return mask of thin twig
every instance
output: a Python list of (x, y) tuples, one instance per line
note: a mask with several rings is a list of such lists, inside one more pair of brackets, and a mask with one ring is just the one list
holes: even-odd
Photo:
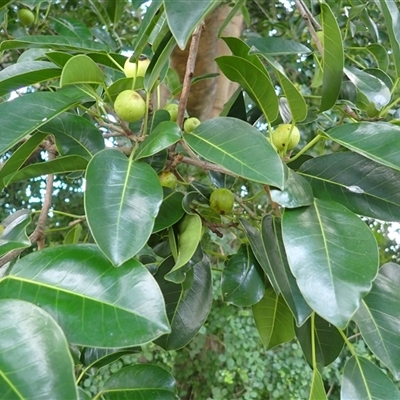
[(199, 159), (195, 159), (188, 157), (184, 156), (180, 158), (180, 162), (181, 162), (198, 167), (205, 170), (213, 170), (213, 171), (236, 177), (236, 175), (222, 167), (216, 164), (211, 163), (206, 161), (203, 161)]
[(313, 23), (317, 30), (322, 30), (322, 28), (320, 24), (318, 22), (314, 17), (312, 14), (312, 13), (308, 8), (304, 1), (305, 0), (298, 0), (301, 4), (303, 8), (303, 9), (307, 14), (309, 20)]
[(258, 218), (256, 213), (255, 213), (246, 205), (241, 197), (235, 194), (234, 197), (235, 197), (235, 201), (253, 218), (256, 219)]

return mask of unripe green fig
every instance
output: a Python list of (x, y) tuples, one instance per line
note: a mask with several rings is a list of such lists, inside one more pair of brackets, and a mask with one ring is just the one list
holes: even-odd
[(289, 150), (293, 149), (300, 141), (300, 133), (297, 127), (291, 124), (281, 124), (273, 131), (272, 136), (272, 142), (278, 151)]
[(175, 189), (177, 184), (177, 179), (175, 175), (172, 172), (168, 171), (163, 171), (158, 174), (158, 175), (160, 182), (163, 187), (167, 187), (173, 189)]
[(137, 66), (135, 62), (130, 62), (128, 57), (124, 65), (124, 72), (127, 78), (134, 77), (144, 77), (145, 74), (149, 64), (150, 64), (150, 59), (146, 58), (139, 59), (137, 64)]
[(170, 116), (170, 120), (176, 122), (178, 114), (178, 105), (173, 103), (169, 103), (165, 108), (165, 110), (169, 112)]
[(188, 132), (192, 132), (195, 128), (201, 124), (201, 122), (198, 118), (192, 117), (188, 118), (187, 118), (184, 123), (184, 131), (190, 133)]
[(34, 22), (35, 18), (34, 14), (28, 9), (19, 9), (17, 13), (18, 18), (22, 25), (27, 26), (31, 25)]
[(145, 114), (146, 110), (146, 106), (145, 102), (141, 96), (136, 92), (132, 90), (125, 90), (118, 95), (114, 103), (114, 108), (115, 112), (120, 119), (129, 122), (134, 122), (140, 120)]
[(210, 208), (214, 211), (219, 214), (226, 214), (231, 213), (233, 208), (234, 202), (234, 194), (229, 190), (225, 188), (218, 188), (211, 193), (210, 200)]

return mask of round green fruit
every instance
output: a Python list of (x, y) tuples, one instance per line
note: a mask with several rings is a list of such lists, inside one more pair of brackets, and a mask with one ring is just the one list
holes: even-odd
[(281, 124), (276, 128), (272, 134), (272, 142), (278, 151), (289, 150), (293, 149), (300, 141), (300, 133), (297, 127), (291, 124)]
[(212, 192), (210, 199), (210, 208), (214, 211), (219, 214), (226, 214), (231, 213), (233, 208), (234, 202), (234, 194), (229, 190), (225, 188), (219, 188)]
[(165, 110), (169, 112), (170, 116), (170, 120), (176, 122), (178, 114), (178, 105), (173, 103), (169, 103), (165, 108)]
[(150, 60), (147, 58), (139, 59), (137, 64), (134, 62), (130, 62), (128, 57), (124, 65), (124, 72), (127, 78), (134, 77), (144, 77), (145, 74), (149, 64), (150, 64)]
[(31, 25), (34, 22), (35, 18), (34, 14), (28, 9), (19, 9), (17, 13), (18, 18), (22, 25), (27, 26)]
[(188, 132), (192, 132), (195, 128), (201, 124), (201, 121), (197, 118), (193, 117), (189, 117), (191, 118), (186, 119), (184, 123), (184, 131), (190, 133)]
[(167, 187), (173, 189), (175, 189), (177, 184), (177, 179), (175, 175), (172, 172), (168, 171), (161, 171), (158, 176), (161, 184), (163, 187)]
[(115, 112), (120, 119), (129, 122), (134, 122), (140, 120), (145, 114), (146, 110), (146, 106), (145, 102), (141, 96), (136, 92), (132, 90), (125, 90), (118, 95), (114, 103), (114, 108)]

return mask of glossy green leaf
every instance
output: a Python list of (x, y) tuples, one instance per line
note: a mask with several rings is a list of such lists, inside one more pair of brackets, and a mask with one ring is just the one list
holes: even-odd
[(77, 155), (90, 160), (94, 154), (104, 149), (105, 146), (103, 137), (99, 129), (92, 123), (85, 118), (71, 113), (64, 113), (45, 124), (38, 129), (43, 132), (50, 133), (54, 137), (56, 146), (59, 153), (64, 156), (73, 155)]
[(3, 179), (8, 175), (12, 173), (22, 167), (35, 151), (43, 140), (47, 137), (47, 134), (37, 132), (30, 137), (15, 151), (12, 154), (2, 166), (0, 173), (0, 190), (4, 187), (4, 183)]
[(367, 98), (369, 102), (374, 104), (375, 107), (378, 111), (382, 109), (382, 107), (386, 105), (390, 102), (391, 96), (390, 90), (382, 80), (368, 73), (358, 69), (354, 67), (347, 67), (343, 70), (349, 79), (362, 94)]
[(221, 56), (215, 60), (223, 73), (228, 79), (241, 85), (250, 97), (262, 111), (268, 121), (272, 122), (278, 117), (278, 99), (273, 85), (265, 69), (259, 69), (256, 65), (244, 58), (236, 56)]
[(237, 306), (250, 306), (259, 302), (262, 298), (264, 294), (265, 288), (264, 274), (261, 268), (253, 254), (249, 246), (243, 245), (239, 249), (236, 254), (232, 255), (226, 263), (221, 276), (221, 289), (224, 300)]
[(278, 155), (262, 134), (256, 129), (247, 123), (238, 119), (226, 117), (209, 120), (199, 125), (193, 132), (184, 134), (184, 139), (192, 149), (207, 160), (213, 162), (222, 166), (233, 173), (250, 180), (283, 188), (284, 184), (284, 170), (283, 165)]
[(0, 298), (19, 298), (39, 305), (53, 316), (66, 334), (69, 342), (84, 346), (103, 347), (123, 347), (139, 345), (148, 342), (169, 331), (169, 327), (161, 292), (151, 273), (137, 260), (131, 259), (117, 269), (104, 256), (95, 245), (68, 245), (70, 246), (52, 247), (32, 253), (18, 261), (7, 276), (0, 281)]
[(92, 34), (91, 32), (84, 23), (78, 20), (69, 17), (61, 16), (56, 17), (51, 19), (51, 24), (54, 30), (61, 36), (73, 36), (82, 39), (88, 40), (92, 39)]
[(42, 82), (59, 77), (61, 73), (61, 69), (54, 64), (46, 61), (29, 61), (25, 62), (20, 62), (12, 65), (0, 71), (0, 97), (14, 90), (37, 83)]
[(327, 366), (333, 362), (340, 354), (344, 345), (344, 340), (337, 328), (317, 315), (313, 318), (309, 318), (301, 327), (295, 327), (296, 336), (302, 348), (304, 354), (308, 363), (312, 368), (313, 364), (313, 354), (315, 354), (316, 367), (320, 368), (321, 372), (323, 367)]
[(393, 263), (388, 263), (381, 267), (378, 275), (369, 294), (364, 298), (360, 307), (355, 314), (353, 318), (357, 324), (366, 343), (370, 349), (392, 372), (396, 380), (400, 380), (400, 351), (398, 343), (398, 339), (400, 334), (400, 326), (398, 317), (400, 308), (400, 295), (399, 291), (400, 277), (400, 266)]
[(212, 288), (212, 283), (211, 264), (209, 258), (201, 250), (199, 260), (196, 256), (190, 263), (191, 269), (187, 272), (185, 280), (180, 284), (176, 284), (168, 281), (163, 277), (174, 265), (174, 261), (172, 257), (165, 260), (161, 265), (155, 277), (159, 284), (166, 304), (167, 315), (171, 326), (171, 333), (160, 337), (155, 343), (166, 350), (178, 349), (184, 346), (192, 340), (204, 323), (211, 309), (213, 293)]
[(164, 190), (164, 198), (154, 224), (153, 233), (158, 232), (171, 226), (178, 222), (184, 214), (184, 210), (182, 206), (182, 201), (184, 197), (184, 193), (173, 191), (167, 188), (163, 188)]
[(78, 399), (81, 400), (90, 400), (92, 399), (90, 395), (80, 387), (78, 387)]
[(365, 223), (347, 209), (339, 204), (330, 201), (315, 199), (314, 205), (301, 209), (286, 210), (283, 217), (283, 224), (282, 228), (285, 247), (290, 267), (297, 280), (299, 288), (308, 304), (323, 318), (337, 327), (343, 329), (359, 306), (362, 297), (366, 295), (370, 289), (378, 269), (379, 258), (377, 246), (374, 236)]
[(363, 357), (353, 356), (346, 362), (345, 365), (341, 390), (341, 400), (400, 400), (400, 393), (396, 386), (390, 379), (377, 365)]
[(134, 256), (146, 243), (153, 229), (155, 218), (158, 213), (163, 197), (161, 186), (157, 174), (148, 164), (140, 162), (133, 162), (116, 149), (106, 149), (96, 154), (89, 163), (86, 174), (87, 186), (85, 193), (85, 207), (87, 219), (92, 235), (103, 253), (117, 266)]
[(62, 71), (60, 83), (61, 87), (62, 86), (77, 84), (99, 84), (103, 83), (104, 79), (104, 75), (99, 67), (92, 59), (85, 55), (81, 54), (75, 56), (68, 60), (64, 67)]
[(137, 152), (135, 155), (135, 159), (138, 159), (151, 156), (157, 153), (162, 150), (167, 148), (175, 143), (181, 139), (181, 131), (179, 127), (175, 122), (169, 121), (164, 121), (157, 125), (155, 129), (151, 133), (141, 144)]
[(348, 148), (353, 151), (361, 154), (366, 157), (396, 170), (400, 170), (400, 127), (386, 122), (378, 122), (372, 123), (363, 122), (359, 123), (344, 124), (333, 128), (327, 131), (327, 136), (336, 142)]
[(271, 259), (270, 255), (267, 251), (265, 247), (265, 242), (262, 240), (261, 231), (255, 227), (247, 220), (241, 218), (239, 220), (241, 224), (250, 243), (251, 248), (254, 255), (270, 282), (276, 293), (278, 294), (280, 293), (280, 289), (275, 276), (272, 266), (273, 261)]
[(159, 366), (148, 364), (138, 364), (126, 367), (118, 371), (109, 378), (104, 384), (101, 394), (107, 400), (137, 399), (146, 400), (177, 400), (176, 391), (176, 384), (172, 375), (164, 369)]
[(317, 197), (338, 202), (357, 214), (386, 221), (400, 221), (400, 172), (365, 158), (358, 154), (349, 152), (334, 154), (329, 154), (306, 161), (300, 168), (300, 174), (308, 179)]
[(127, 90), (139, 90), (144, 88), (143, 84), (144, 78), (142, 77), (136, 77), (135, 84), (134, 86), (133, 83), (133, 78), (128, 78), (124, 77), (113, 82), (108, 88), (108, 95), (110, 96), (110, 100), (114, 103), (117, 97), (122, 91)]
[(31, 303), (14, 299), (1, 299), (0, 304), (0, 330), (2, 339), (0, 343), (0, 398), (9, 400), (32, 399), (38, 400), (46, 398), (50, 393), (53, 400), (63, 400), (67, 398), (73, 400), (79, 398), (75, 382), (73, 361), (69, 351), (68, 344), (63, 332), (51, 316), (42, 309)]
[(111, 51), (109, 47), (103, 44), (90, 40), (72, 37), (71, 36), (37, 35), (33, 36), (24, 36), (14, 40), (5, 40), (0, 45), (0, 51), (24, 48), (50, 48), (54, 50), (80, 51), (103, 52)]
[(78, 171), (84, 171), (88, 163), (86, 159), (80, 156), (70, 155), (72, 156), (58, 157), (56, 159), (45, 162), (31, 164), (21, 169), (15, 173), (9, 175), (4, 178), (4, 184), (7, 186), (12, 183), (49, 174), (61, 174)]
[(321, 3), (321, 19), (324, 35), (323, 68), (323, 73), (322, 96), (320, 107), (320, 112), (330, 109), (335, 103), (339, 95), (343, 76), (344, 58), (343, 39), (338, 25), (337, 18), (333, 13), (330, 7), (326, 3)]
[(393, 59), (396, 71), (396, 76), (400, 78), (400, 14), (398, 6), (394, 0), (376, 0), (375, 2), (383, 15), (385, 22), (385, 26), (390, 40), (391, 50), (393, 54)]
[[(0, 153), (3, 153), (16, 144), (20, 140), (37, 129), (51, 119), (79, 103), (83, 97), (83, 93), (72, 96), (67, 95), (62, 90), (55, 93), (49, 92), (40, 92), (28, 94), (8, 102), (4, 102), (0, 104), (0, 124), (2, 131), (0, 138)], [(18, 124), (15, 123), (18, 119)]]
[(310, 394), (308, 399), (311, 400), (326, 400), (327, 398), (322, 377), (320, 373), (316, 368), (315, 370), (314, 368), (312, 377)]
[(27, 235), (26, 230), (28, 226), (31, 222), (31, 216), (29, 210), (19, 210), (2, 221), (1, 225), (4, 229), (0, 235), (0, 256), (1, 256), (12, 250), (26, 248), (31, 246), (31, 243)]
[(180, 271), (181, 268), (188, 263), (194, 254), (199, 244), (202, 233), (202, 225), (201, 218), (196, 214), (186, 214), (177, 227), (177, 254), (174, 267), (166, 274), (165, 279), (175, 283), (182, 283), (186, 276), (185, 271)]
[(274, 189), (271, 190), (271, 197), (273, 201), (284, 207), (289, 208), (294, 208), (306, 206), (312, 204), (314, 196), (312, 188), (308, 181), (303, 177), (292, 170), (288, 169), (288, 178), (285, 184), (285, 187), (282, 191)]
[(278, 345), (289, 341), (293, 339), (294, 335), (293, 318), (291, 312), (282, 297), (277, 295), (271, 287), (266, 287), (264, 296), (261, 301), (254, 305), (252, 307), (253, 314), (256, 326), (262, 341), (266, 349), (270, 349)]
[(247, 44), (251, 47), (250, 54), (261, 54), (267, 56), (276, 56), (294, 54), (307, 54), (312, 53), (312, 50), (300, 43), (293, 40), (290, 40), (277, 37), (262, 37), (260, 38), (252, 38), (247, 40)]
[(214, 0), (198, 0), (195, 2), (178, 2), (175, 0), (164, 0), (164, 5), (169, 27), (176, 40), (179, 47), (183, 50), (185, 47), (194, 29), (205, 17), (212, 8), (217, 2)]
[(63, 244), (78, 244), (79, 242), (82, 231), (82, 227), (81, 224), (76, 224), (71, 228), (65, 236)]
[(101, 348), (85, 347), (81, 353), (80, 360), (85, 367), (86, 368), (100, 368), (113, 362), (119, 359), (124, 355), (139, 353), (142, 349), (138, 346), (136, 347), (131, 347), (120, 349)]
[(377, 63), (378, 68), (386, 72), (388, 70), (389, 64), (389, 58), (387, 50), (381, 44), (375, 43), (369, 44), (366, 48), (372, 55), (375, 59)]

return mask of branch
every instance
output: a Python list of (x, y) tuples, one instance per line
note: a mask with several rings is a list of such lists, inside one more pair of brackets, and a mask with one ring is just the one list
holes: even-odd
[(238, 177), (235, 174), (216, 164), (211, 163), (206, 161), (203, 161), (199, 159), (194, 159), (189, 157), (183, 156), (182, 156), (179, 161), (184, 163), (198, 167), (205, 170), (211, 170), (235, 177)]

